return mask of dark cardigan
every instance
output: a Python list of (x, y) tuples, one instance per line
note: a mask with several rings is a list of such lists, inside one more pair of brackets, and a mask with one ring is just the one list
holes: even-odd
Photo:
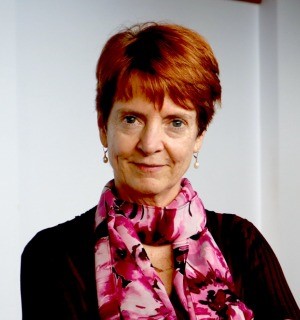
[[(22, 255), (21, 270), (21, 288), (23, 320), (60, 320), (99, 320), (100, 318), (98, 314), (94, 267), (94, 246), (95, 242), (94, 227), (94, 219), (96, 207), (72, 220), (40, 232), (27, 244)], [(232, 214), (220, 214), (207, 210), (207, 226), (223, 254), (231, 271), (239, 298), (250, 308), (254, 311), (255, 320), (267, 320), (300, 319), (300, 312), (286, 281), (276, 256), (260, 232), (248, 221)]]

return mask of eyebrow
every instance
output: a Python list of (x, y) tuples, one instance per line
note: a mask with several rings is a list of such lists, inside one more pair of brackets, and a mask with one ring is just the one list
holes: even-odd
[(126, 108), (120, 108), (117, 112), (118, 116), (120, 116), (128, 114), (140, 117), (145, 117), (147, 114), (134, 110), (136, 109)]
[[(193, 115), (188, 112), (184, 109), (182, 111), (178, 111), (178, 110), (173, 113), (173, 112), (168, 113), (165, 115), (163, 115), (163, 118), (183, 118), (188, 120), (192, 120), (193, 119)], [(136, 111), (136, 109), (131, 107), (125, 106), (127, 107), (122, 107), (117, 111), (118, 115), (131, 114), (135, 116), (142, 117), (146, 117), (148, 113), (144, 113), (140, 111)]]

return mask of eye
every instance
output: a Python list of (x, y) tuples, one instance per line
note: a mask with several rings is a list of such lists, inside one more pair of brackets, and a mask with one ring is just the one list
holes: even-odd
[(137, 118), (135, 116), (129, 115), (124, 117), (124, 121), (128, 124), (134, 124), (136, 122)]
[(183, 122), (183, 121), (179, 119), (176, 119), (172, 120), (172, 123), (173, 127), (178, 128), (182, 127), (184, 123)]

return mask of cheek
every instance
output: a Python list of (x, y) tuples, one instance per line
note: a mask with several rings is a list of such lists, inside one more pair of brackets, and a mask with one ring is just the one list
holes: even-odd
[(108, 136), (108, 153), (113, 161), (115, 161), (119, 158), (125, 158), (129, 156), (132, 152), (133, 148), (134, 148), (132, 139), (124, 137), (121, 136), (123, 135), (111, 133)]
[(186, 141), (177, 145), (171, 145), (170, 150), (169, 148), (170, 152), (173, 162), (178, 165), (189, 166), (189, 164), (191, 160), (193, 154), (193, 150), (194, 144), (191, 144), (190, 141)]

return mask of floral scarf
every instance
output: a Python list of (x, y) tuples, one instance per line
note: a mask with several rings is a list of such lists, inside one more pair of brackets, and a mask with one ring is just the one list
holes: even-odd
[(154, 245), (172, 244), (174, 259), (173, 287), (182, 306), (189, 315), (189, 319), (217, 319), (248, 320), (253, 319), (253, 313), (234, 294), (234, 287), (231, 275), (223, 255), (206, 227), (206, 213), (201, 201), (187, 179), (183, 179), (181, 191), (171, 204), (164, 208), (139, 205), (118, 199), (114, 194), (114, 185), (113, 180), (106, 185), (101, 195), (96, 214), (96, 235), (95, 258), (97, 294), (99, 315), (104, 319), (177, 319), (175, 310), (159, 276), (149, 259), (142, 243)]

